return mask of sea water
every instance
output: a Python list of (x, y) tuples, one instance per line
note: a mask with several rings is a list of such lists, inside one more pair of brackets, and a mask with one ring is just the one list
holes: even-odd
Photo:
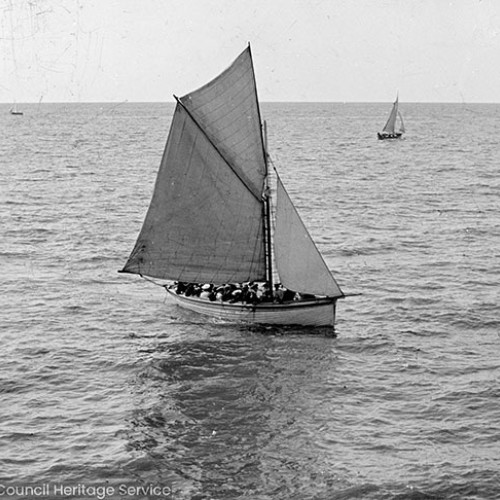
[(500, 499), (500, 104), (400, 104), (407, 131), (402, 141), (378, 141), (375, 134), (384, 124), (392, 104), (262, 103), (271, 157), (308, 228), (345, 293), (359, 294), (338, 302), (337, 338), (294, 330), (238, 327), (184, 313), (167, 300), (163, 288), (136, 276), (118, 274), (133, 247), (148, 206), (173, 111), (173, 104), (34, 104), (22, 106), (23, 116), (9, 115), (7, 105), (0, 107), (1, 224), (0, 337), (0, 495), (4, 498), (126, 498), (294, 500), (361, 499)]

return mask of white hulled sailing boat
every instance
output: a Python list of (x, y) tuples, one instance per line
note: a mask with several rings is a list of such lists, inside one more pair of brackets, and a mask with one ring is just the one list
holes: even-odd
[[(392, 108), (388, 119), (382, 131), (377, 133), (378, 139), (382, 140), (387, 139), (399, 139), (405, 131), (403, 119), (401, 114), (398, 109), (398, 95)], [(399, 129), (400, 130), (396, 131), (396, 126), (397, 118), (399, 118)]]
[(344, 295), (309, 234), (276, 172), (276, 198), (274, 227), (271, 214), (270, 174), (256, 87), (251, 51), (249, 45), (224, 72), (202, 87), (176, 100), (176, 106), (150, 205), (133, 251), (122, 271), (175, 282), (205, 284), (215, 288), (234, 283), (265, 282), (272, 291), (277, 280), (286, 288), (298, 292), (298, 300), (279, 302), (271, 300), (254, 303), (208, 299), (176, 292), (176, 285), (166, 285), (167, 292), (180, 306), (201, 314), (233, 322), (286, 325), (334, 326), (337, 299)]

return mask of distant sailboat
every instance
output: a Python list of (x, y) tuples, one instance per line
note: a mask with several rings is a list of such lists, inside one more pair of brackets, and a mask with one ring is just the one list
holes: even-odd
[[(398, 95), (392, 107), (390, 115), (382, 131), (377, 133), (378, 139), (382, 140), (387, 139), (399, 139), (405, 131), (403, 119), (401, 114), (398, 110)], [(397, 118), (399, 118), (400, 125), (398, 131), (395, 130)]]
[(134, 248), (122, 271), (187, 284), (204, 284), (205, 288), (219, 289), (235, 284), (250, 286), (261, 283), (270, 291), (279, 289), (278, 280), (286, 289), (296, 291), (295, 300), (281, 301), (271, 299), (250, 303), (244, 301), (211, 299), (180, 293), (174, 284), (165, 286), (169, 296), (180, 306), (194, 312), (232, 322), (247, 322), (256, 324), (334, 326), (337, 299), (345, 297), (314, 243), (276, 172), (276, 200), (274, 226), (272, 220), (269, 162), (257, 93), (251, 51), (249, 45), (226, 70), (202, 87), (176, 100), (176, 106), (149, 209)]
[(9, 112), (13, 115), (23, 115), (23, 112), (17, 110), (17, 105), (14, 105), (14, 107), (10, 108)]

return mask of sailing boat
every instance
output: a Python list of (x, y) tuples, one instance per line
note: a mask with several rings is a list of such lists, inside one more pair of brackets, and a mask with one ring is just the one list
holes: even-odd
[(13, 105), (15, 106), (9, 110), (10, 114), (15, 115), (23, 115), (23, 112), (17, 110), (17, 105)]
[[(399, 139), (405, 131), (404, 124), (401, 113), (398, 110), (398, 96), (397, 96), (392, 108), (390, 115), (382, 131), (377, 133), (378, 139), (382, 140), (387, 139)], [(399, 116), (400, 126), (398, 131), (395, 130), (396, 126), (396, 121)]]
[[(272, 211), (269, 160), (257, 94), (251, 51), (249, 45), (227, 69), (204, 86), (176, 100), (176, 106), (150, 205), (134, 248), (121, 272), (173, 281), (172, 285), (164, 285), (169, 296), (180, 306), (200, 314), (232, 322), (246, 322), (256, 324), (334, 326), (337, 299), (345, 297), (314, 243), (276, 172), (276, 205)], [(269, 300), (256, 303), (208, 299), (180, 293), (175, 283), (194, 283), (216, 288), (238, 283), (265, 283), (269, 291), (277, 289), (278, 280), (287, 289), (300, 293), (299, 300), (283, 301)], [(271, 212), (276, 216), (273, 227)]]

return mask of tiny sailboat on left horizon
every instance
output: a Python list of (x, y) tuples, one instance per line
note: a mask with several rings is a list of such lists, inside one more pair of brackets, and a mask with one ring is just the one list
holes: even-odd
[(17, 105), (14, 105), (11, 109), (10, 107), (9, 113), (12, 115), (23, 115), (23, 112), (18, 110), (17, 107)]
[[(269, 157), (257, 94), (250, 44), (225, 71), (197, 90), (178, 98), (150, 205), (134, 248), (121, 272), (137, 274), (169, 281), (165, 286), (169, 297), (181, 307), (200, 314), (230, 322), (273, 325), (334, 326), (337, 299), (345, 297), (306, 228), (275, 169), (276, 205), (271, 204)], [(214, 291), (234, 287), (243, 294), (227, 300), (217, 294), (188, 294), (186, 285)], [(258, 295), (260, 285), (263, 300), (248, 300), (250, 288)], [(293, 299), (280, 294), (283, 290), (293, 292)]]

